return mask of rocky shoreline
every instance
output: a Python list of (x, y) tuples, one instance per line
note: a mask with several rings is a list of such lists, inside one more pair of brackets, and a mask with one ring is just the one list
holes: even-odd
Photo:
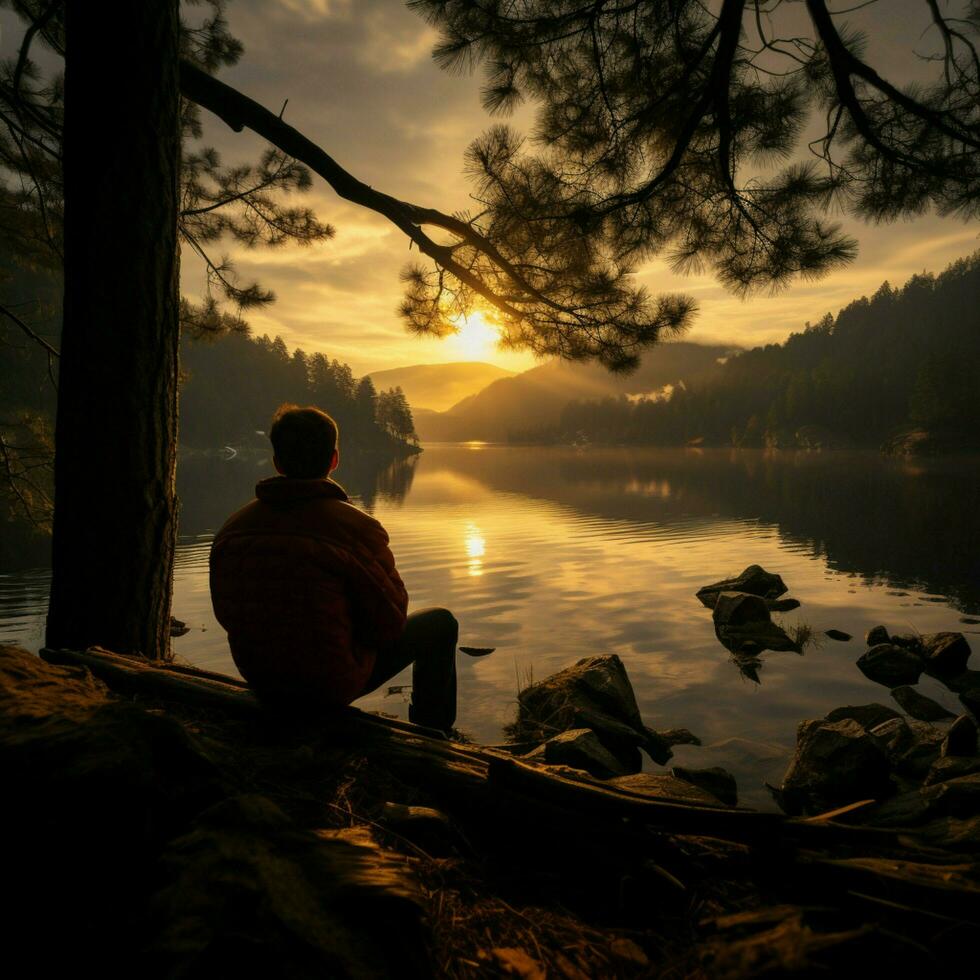
[[(785, 814), (739, 808), (736, 779), (718, 767), (644, 771), (643, 755), (668, 767), (675, 744), (700, 744), (686, 729), (657, 730), (644, 724), (623, 662), (614, 654), (587, 658), (520, 692), (517, 715), (504, 746), (468, 746), (398, 721), (347, 709), (331, 717), (276, 716), (261, 708), (241, 682), (188, 667), (149, 664), (101, 651), (42, 651), (42, 659), (12, 647), (0, 648), (0, 753), (9, 797), (3, 815), (8, 887), (15, 898), (7, 942), (40, 973), (98, 963), (101, 973), (180, 978), (268, 974), (293, 977), (460, 977), (809, 976), (815, 972), (952, 968), (973, 952), (980, 933), (980, 767), (976, 724), (980, 671), (969, 670), (970, 648), (961, 634), (893, 635), (879, 626), (855, 666), (889, 689), (896, 704), (845, 705), (799, 726), (795, 755), (774, 795)], [(782, 579), (752, 565), (741, 574), (698, 591), (725, 650), (744, 665), (794, 639), (771, 618), (790, 605)], [(915, 689), (921, 674), (937, 678), (958, 694), (965, 710), (957, 717)]]

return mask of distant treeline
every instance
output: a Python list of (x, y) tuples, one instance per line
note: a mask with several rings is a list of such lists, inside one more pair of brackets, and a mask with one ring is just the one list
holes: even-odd
[(940, 275), (915, 275), (899, 290), (885, 282), (870, 299), (864, 297), (789, 338), (785, 343), (757, 348), (732, 357), (715, 377), (702, 383), (676, 387), (668, 400), (607, 399), (569, 402), (557, 426), (535, 433), (541, 441), (590, 441), (607, 444), (678, 445), (691, 444), (813, 448), (845, 445), (878, 446), (913, 426), (947, 435), (955, 444), (958, 436), (976, 441), (974, 429), (980, 416), (980, 252), (954, 263)]
[(284, 402), (316, 405), (335, 417), (341, 431), (341, 444), (351, 449), (402, 453), (413, 450), (417, 442), (411, 410), (400, 387), (378, 393), (369, 377), (356, 379), (348, 365), (319, 353), (309, 355), (299, 348), (290, 353), (282, 338), (254, 337), (240, 333), (228, 333), (215, 338), (185, 341), (182, 345), (179, 443), (184, 447), (206, 449), (226, 445), (240, 446), (262, 440), (274, 408)]

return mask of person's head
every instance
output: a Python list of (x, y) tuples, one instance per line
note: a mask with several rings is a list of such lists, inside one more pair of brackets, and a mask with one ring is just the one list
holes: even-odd
[(287, 477), (297, 479), (317, 479), (327, 477), (337, 466), (339, 461), (337, 424), (328, 414), (313, 406), (303, 408), (292, 404), (283, 404), (278, 408), (273, 417), (269, 432), (274, 451), (274, 464), (278, 472)]

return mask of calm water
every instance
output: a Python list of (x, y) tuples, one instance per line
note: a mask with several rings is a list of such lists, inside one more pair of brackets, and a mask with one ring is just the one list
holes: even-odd
[[(735, 773), (744, 803), (770, 806), (761, 783), (779, 781), (793, 747), (797, 722), (845, 703), (890, 702), (889, 691), (866, 680), (855, 665), (866, 629), (882, 621), (894, 632), (962, 629), (976, 646), (979, 626), (961, 620), (980, 617), (980, 459), (963, 459), (908, 463), (866, 454), (770, 454), (746, 452), (442, 446), (432, 446), (419, 458), (381, 468), (347, 463), (337, 477), (387, 528), (414, 607), (448, 605), (461, 621), (461, 643), (498, 648), (486, 659), (460, 658), (460, 727), (482, 741), (498, 741), (504, 724), (513, 718), (518, 679), (541, 678), (589, 654), (616, 652), (624, 660), (648, 726), (688, 727), (702, 738), (704, 746), (677, 748), (674, 761), (687, 765), (723, 765)], [(180, 658), (213, 669), (234, 672), (223, 633), (211, 614), (206, 574), (211, 535), (229, 513), (250, 498), (254, 481), (271, 473), (267, 460), (184, 459), (180, 473), (183, 531), (175, 572), (174, 613), (193, 629), (173, 643)], [(825, 640), (799, 654), (763, 653), (757, 683), (743, 676), (713, 633), (711, 614), (694, 599), (695, 589), (754, 563), (781, 574), (802, 608), (775, 618), (788, 627), (805, 622), (818, 634), (835, 627), (856, 636), (850, 644)], [(38, 648), (48, 575), (38, 571), (0, 577), (0, 637)], [(376, 694), (359, 704), (405, 716), (405, 696)], [(955, 710), (959, 702), (926, 677), (919, 688)]]

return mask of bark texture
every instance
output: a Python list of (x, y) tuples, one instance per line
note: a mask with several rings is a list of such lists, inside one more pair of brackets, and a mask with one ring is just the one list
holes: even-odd
[(98, 5), (67, 4), (64, 161), (65, 187), (65, 300), (56, 441), (53, 579), (46, 640), (50, 646), (83, 648), (92, 644), (160, 659), (168, 654), (172, 564), (176, 533), (175, 461), (178, 348), (178, 274), (177, 223), (179, 147), (178, 0), (106, 0)]

